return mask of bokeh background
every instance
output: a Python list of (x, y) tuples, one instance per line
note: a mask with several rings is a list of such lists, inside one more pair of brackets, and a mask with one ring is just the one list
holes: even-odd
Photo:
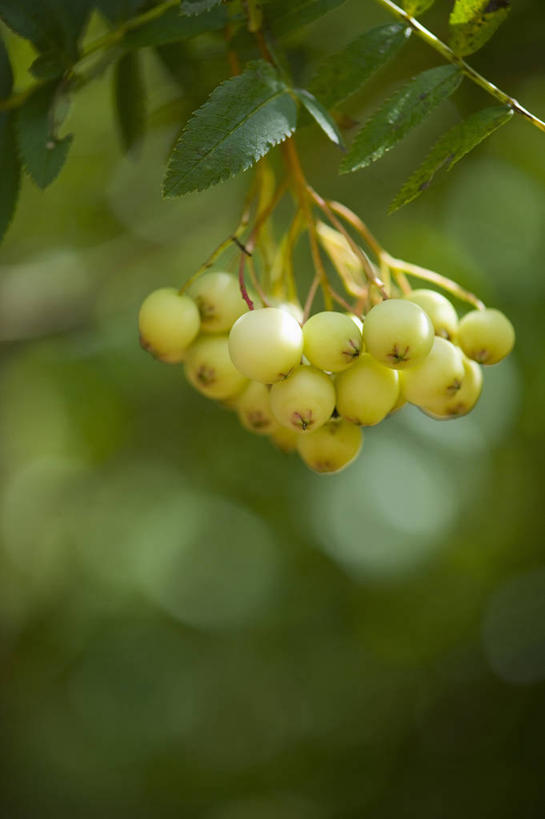
[[(409, 408), (366, 433), (363, 453), (354, 465), (337, 477), (320, 477), (239, 426), (234, 416), (191, 390), (180, 369), (156, 363), (137, 346), (136, 312), (151, 288), (183, 282), (234, 226), (249, 175), (180, 201), (161, 201), (160, 184), (167, 151), (181, 123), (212, 88), (226, 59), (220, 40), (203, 36), (186, 47), (200, 68), (175, 79), (152, 53), (144, 53), (149, 100), (147, 133), (135, 156), (123, 157), (116, 135), (109, 72), (78, 93), (65, 127), (77, 135), (64, 172), (45, 194), (25, 180), (19, 212), (0, 251), (1, 435), (0, 619), (3, 780), (0, 813), (8, 819), (185, 817), (189, 819), (530, 818), (545, 816), (543, 735), (545, 730), (544, 404), (545, 400), (545, 136), (517, 117), (418, 202), (389, 217), (386, 206), (433, 139), (460, 116), (489, 102), (467, 80), (459, 93), (386, 159), (364, 172), (338, 177), (338, 153), (313, 126), (302, 129), (298, 139), (307, 175), (323, 193), (344, 200), (361, 214), (391, 252), (451, 276), (512, 317), (518, 345), (509, 360), (486, 371), (484, 397), (470, 417), (440, 424)], [(518, 0), (508, 23), (471, 62), (543, 118), (545, 114), (545, 10), (540, 0)], [(353, 0), (289, 41), (293, 69), (302, 82), (312, 61), (387, 17), (374, 3)], [(405, 52), (345, 108), (360, 121), (401, 79), (439, 62), (424, 45), (411, 41)], [(7, 39), (24, 87), (31, 55), (23, 44)], [(441, 0), (426, 22), (443, 32), (447, 3)]]

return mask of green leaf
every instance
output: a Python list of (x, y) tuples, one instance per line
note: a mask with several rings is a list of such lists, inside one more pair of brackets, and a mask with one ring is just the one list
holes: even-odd
[(13, 88), (13, 73), (8, 53), (2, 38), (0, 36), (0, 99), (5, 99), (10, 96)]
[(405, 11), (411, 16), (416, 16), (421, 14), (431, 7), (434, 4), (435, 0), (403, 0), (402, 5)]
[(56, 51), (51, 51), (40, 54), (33, 62), (30, 67), (30, 71), (37, 79), (52, 79), (56, 77), (60, 77), (64, 72), (66, 67), (61, 55)]
[(122, 42), (128, 48), (138, 48), (148, 46), (153, 46), (182, 41), (199, 35), (203, 33), (223, 29), (227, 22), (227, 14), (225, 9), (221, 7), (196, 16), (183, 16), (177, 7), (170, 7), (161, 15), (136, 28), (126, 32)]
[(94, 0), (94, 3), (101, 13), (112, 23), (119, 23), (133, 17), (143, 10), (146, 5), (146, 0)]
[(438, 104), (452, 94), (458, 87), (462, 79), (462, 75), (459, 69), (453, 66), (442, 66), (424, 72), (418, 75), (394, 94), (367, 122), (357, 135), (348, 154), (343, 161), (340, 169), (342, 173), (353, 171), (367, 166), (380, 158), (391, 149), (413, 128), (424, 120)]
[(186, 15), (197, 15), (210, 10), (220, 4), (223, 0), (182, 0), (181, 7), (182, 13)]
[(310, 84), (310, 90), (326, 107), (330, 108), (337, 105), (355, 92), (382, 66), (399, 51), (410, 33), (410, 29), (399, 23), (395, 23), (371, 29), (350, 43), (341, 51), (328, 57), (319, 65), (316, 73)]
[(17, 130), (19, 151), (23, 166), (36, 184), (41, 188), (45, 188), (56, 178), (64, 163), (72, 140), (71, 134), (60, 140), (55, 133), (55, 107), (57, 83), (50, 83), (38, 88), (19, 110), (17, 120)]
[(439, 171), (448, 171), (461, 159), (513, 116), (513, 110), (507, 106), (493, 106), (479, 111), (457, 124), (441, 136), (419, 168), (413, 173), (403, 186), (391, 204), (389, 211), (392, 212), (415, 199), (425, 190), (430, 187)]
[(303, 89), (295, 89), (295, 93), (308, 112), (314, 119), (331, 141), (343, 149), (344, 145), (343, 138), (335, 121), (324, 106), (308, 91)]
[(127, 151), (134, 147), (144, 132), (145, 118), (145, 93), (138, 52), (127, 52), (116, 63), (113, 76), (114, 92), (118, 126), (123, 147)]
[(12, 113), (0, 113), (0, 241), (2, 240), (15, 212), (20, 186), (20, 164), (17, 152)]
[(510, 9), (510, 0), (456, 0), (455, 4), (450, 16), (449, 21), (451, 32), (450, 45), (457, 55), (464, 56), (471, 54), (480, 49), (493, 35), (499, 26), (508, 16)]
[(243, 73), (219, 85), (212, 93), (206, 103), (197, 110), (187, 124), (172, 152), (164, 182), (164, 196), (175, 196), (207, 188), (246, 170), (269, 151), (271, 147), (281, 142), (293, 133), (296, 126), (297, 106), (289, 90), (273, 67), (262, 60), (249, 64)]
[(270, 28), (273, 34), (278, 37), (291, 32), (311, 22), (343, 4), (346, 0), (271, 0), (270, 5), (264, 8), (266, 25)]
[(93, 0), (33, 0), (0, 0), (0, 19), (22, 37), (31, 41), (40, 52), (58, 52), (60, 61), (68, 66), (76, 60), (78, 55), (78, 40), (82, 32), (93, 4)]

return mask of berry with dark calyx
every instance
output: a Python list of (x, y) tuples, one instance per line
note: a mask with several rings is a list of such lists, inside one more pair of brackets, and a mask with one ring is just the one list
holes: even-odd
[(140, 308), (138, 319), (141, 346), (156, 358), (168, 363), (179, 363), (184, 359), (187, 349), (199, 332), (200, 324), (199, 312), (194, 301), (188, 295), (180, 295), (176, 288), (166, 287), (155, 290), (147, 296)]
[(229, 349), (232, 361), (237, 369), (248, 378), (267, 384), (275, 383), (287, 377), (300, 362), (303, 350), (303, 332), (298, 322), (287, 311), (277, 308), (262, 308), (245, 313), (234, 323), (229, 336)]
[(260, 435), (268, 435), (274, 432), (279, 426), (271, 411), (269, 394), (270, 390), (268, 386), (260, 382), (250, 381), (239, 397), (237, 403), (237, 412), (242, 425), (250, 431)]
[(314, 315), (303, 325), (304, 347), (304, 354), (313, 366), (329, 372), (339, 372), (346, 369), (356, 360), (360, 353), (362, 344), (362, 335), (356, 323), (348, 315), (333, 311), (324, 311)]
[(436, 336), (430, 353), (418, 366), (408, 369), (404, 374), (404, 388), (406, 397), (408, 401), (421, 407), (427, 407), (436, 403), (455, 398), (462, 385), (465, 373), (462, 353), (460, 349), (445, 339)]
[(475, 310), (468, 313), (461, 319), (458, 332), (458, 343), (467, 356), (481, 364), (490, 365), (497, 363), (507, 356), (512, 350), (515, 340), (515, 333), (513, 325), (500, 310), (490, 309)]
[(370, 426), (380, 423), (393, 409), (399, 396), (399, 376), (397, 371), (384, 366), (377, 361), (369, 353), (364, 353), (351, 367), (337, 376), (335, 382), (337, 397), (336, 407), (339, 414), (353, 424)]
[(363, 439), (361, 428), (341, 418), (337, 418), (329, 421), (316, 431), (304, 436), (300, 436), (297, 445), (298, 452), (305, 463), (314, 471), (321, 474), (336, 473), (347, 467), (357, 456), (361, 450)]
[(217, 271), (207, 273), (198, 278), (188, 289), (188, 293), (194, 300), (199, 310), (201, 319), (201, 331), (209, 333), (224, 333), (229, 331), (236, 319), (248, 310), (247, 306), (241, 295), (238, 280), (232, 275), (226, 272)]
[(439, 401), (432, 402), (420, 407), (425, 413), (438, 420), (446, 420), (459, 417), (467, 414), (474, 408), (481, 394), (483, 381), (482, 370), (479, 364), (463, 356), (464, 374), (462, 385), (455, 395)]
[(451, 302), (442, 294), (429, 289), (416, 289), (406, 296), (407, 300), (418, 305), (427, 313), (434, 327), (435, 334), (452, 341), (456, 339), (458, 324), (458, 317), (455, 309)]
[(270, 396), (271, 407), (273, 414), (279, 423), (302, 434), (313, 432), (329, 420), (335, 408), (335, 389), (329, 376), (323, 372), (311, 366), (301, 365), (286, 379), (276, 383), (271, 387)]
[(247, 382), (243, 375), (234, 366), (229, 355), (227, 335), (209, 335), (199, 337), (188, 350), (185, 365), (185, 373), (191, 384), (199, 391), (208, 397), (223, 400), (237, 394), (243, 389)]
[(415, 366), (429, 354), (433, 343), (434, 331), (432, 323), (426, 312), (417, 305), (404, 299), (388, 299), (373, 307), (368, 313), (364, 323), (363, 338), (367, 352), (383, 365), (396, 369), (404, 369)]

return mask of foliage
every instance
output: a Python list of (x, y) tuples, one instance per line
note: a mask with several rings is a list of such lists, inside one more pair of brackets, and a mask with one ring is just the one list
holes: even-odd
[[(342, 148), (345, 143), (338, 124), (351, 123), (352, 117), (331, 113), (362, 87), (387, 62), (397, 56), (415, 24), (408, 15), (420, 15), (433, 5), (431, 0), (403, 0), (403, 8), (377, 0), (394, 13), (398, 21), (366, 30), (312, 68), (308, 87), (298, 87), (289, 73), (291, 46), (303, 28), (327, 13), (335, 13), (345, 0), (234, 0), (228, 4), (217, 0), (55, 0), (0, 0), (0, 19), (18, 36), (31, 42), (38, 54), (29, 69), (36, 80), (13, 97), (9, 58), (2, 48), (0, 70), (3, 74), (0, 103), (3, 180), (0, 207), (0, 234), (6, 230), (17, 200), (20, 158), (24, 170), (40, 188), (51, 184), (62, 168), (73, 136), (59, 136), (59, 99), (70, 96), (112, 62), (113, 97), (122, 145), (128, 151), (144, 136), (147, 92), (140, 79), (138, 49), (182, 43), (204, 35), (218, 44), (225, 38), (232, 65), (239, 65), (234, 43), (247, 64), (235, 69), (238, 77), (217, 76), (217, 86), (188, 121), (171, 153), (164, 184), (164, 194), (172, 197), (203, 189), (246, 170), (273, 147), (294, 133), (299, 107), (307, 111), (300, 123), (309, 122), (309, 114), (333, 143)], [(356, 135), (339, 168), (344, 173), (364, 168), (394, 148), (410, 130), (426, 120), (441, 101), (456, 91), (464, 73), (514, 110), (521, 107), (462, 63), (425, 70), (398, 89), (370, 118)], [(510, 118), (486, 108), (449, 130), (393, 202), (396, 209), (426, 189), (439, 167), (452, 165)], [(457, 0), (450, 15), (450, 44), (458, 56), (473, 53), (486, 43), (509, 12), (509, 0)], [(101, 14), (107, 31), (100, 39), (88, 41), (84, 32), (92, 14)], [(186, 71), (191, 59), (180, 53), (160, 53), (175, 76)], [(415, 33), (450, 60), (448, 48), (420, 26)]]

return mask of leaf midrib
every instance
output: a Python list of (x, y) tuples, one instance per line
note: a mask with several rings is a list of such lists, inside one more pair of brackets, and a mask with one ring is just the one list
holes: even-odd
[(223, 143), (239, 128), (260, 110), (278, 98), (284, 95), (290, 95), (286, 87), (271, 96), (251, 110), (249, 114), (242, 118), (227, 132), (223, 134), (221, 139), (216, 142), (192, 167), (179, 177), (180, 182), (185, 179), (192, 173), (198, 165), (205, 161), (210, 154), (214, 151)]

